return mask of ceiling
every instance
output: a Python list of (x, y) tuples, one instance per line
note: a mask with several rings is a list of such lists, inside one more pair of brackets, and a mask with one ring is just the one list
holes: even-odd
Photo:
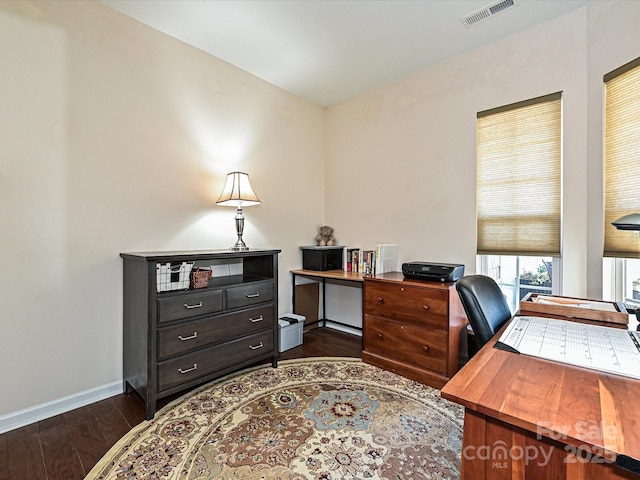
[(443, 60), (506, 37), (588, 5), (589, 0), (515, 0), (516, 5), (466, 28), (460, 19), (499, 2), (494, 0), (98, 0), (103, 3), (139, 21), (222, 59), (287, 91), (321, 106), (330, 106), (411, 74)]

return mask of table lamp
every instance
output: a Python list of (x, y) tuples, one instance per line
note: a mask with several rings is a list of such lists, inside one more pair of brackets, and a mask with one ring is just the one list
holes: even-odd
[(235, 206), (237, 209), (235, 220), (237, 235), (237, 241), (229, 250), (240, 251), (249, 250), (242, 238), (244, 226), (244, 217), (242, 213), (243, 206), (250, 206), (262, 204), (261, 202), (253, 191), (249, 181), (249, 177), (247, 173), (239, 172), (232, 172), (227, 174), (226, 182), (222, 192), (216, 203), (221, 206)]

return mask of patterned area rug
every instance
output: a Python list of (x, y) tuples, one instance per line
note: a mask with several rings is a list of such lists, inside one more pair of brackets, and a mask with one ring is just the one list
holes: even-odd
[(357, 359), (335, 358), (313, 358), (280, 362), (277, 369), (266, 366), (244, 371), (207, 385), (175, 401), (156, 414), (153, 420), (142, 423), (116, 444), (88, 475), (86, 479), (170, 479), (193, 480), (209, 479), (320, 480), (356, 479), (458, 479), (459, 473), (463, 418), (462, 408), (441, 398), (438, 390), (361, 362)]

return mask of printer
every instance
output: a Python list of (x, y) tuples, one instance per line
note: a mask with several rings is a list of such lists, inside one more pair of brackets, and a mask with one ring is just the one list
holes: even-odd
[(416, 261), (402, 264), (402, 272), (405, 277), (410, 278), (446, 282), (451, 282), (456, 281), (464, 275), (464, 265), (460, 264), (437, 263), (429, 262)]

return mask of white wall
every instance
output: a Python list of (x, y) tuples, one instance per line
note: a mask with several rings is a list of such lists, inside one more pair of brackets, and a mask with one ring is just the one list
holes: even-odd
[(246, 170), (263, 205), (245, 209), (247, 221), (244, 238), (249, 247), (280, 247), (280, 311), (291, 309), (290, 269), (301, 265), (298, 246), (310, 243), (323, 219), (324, 173), (324, 109), (300, 99), (203, 52), (182, 43), (95, 2), (4, 2), (0, 3), (0, 221), (2, 225), (2, 285), (0, 289), (0, 386), (0, 416), (118, 382), (122, 380), (122, 272), (120, 251), (226, 248), (235, 243), (234, 209), (214, 206), (228, 171)]
[[(426, 69), (392, 84), (328, 109), (326, 122), (327, 138), (325, 222), (334, 227), (341, 242), (352, 245), (373, 246), (379, 243), (399, 243), (401, 261), (423, 260), (466, 264), (466, 273), (474, 273), (476, 248), (475, 163), (476, 112), (559, 91), (563, 92), (564, 167), (563, 192), (563, 294), (600, 298), (602, 245), (601, 98), (603, 74), (640, 55), (640, 2), (593, 1), (589, 6), (529, 30)], [(491, 28), (489, 22), (472, 28)]]
[[(400, 81), (324, 111), (227, 64), (94, 2), (0, 2), (0, 211), (3, 278), (0, 290), (0, 385), (0, 424), (3, 415), (121, 382), (121, 251), (224, 248), (234, 243), (233, 209), (214, 206), (226, 173), (237, 168), (248, 172), (263, 205), (246, 209), (245, 240), (250, 247), (280, 247), (280, 312), (290, 309), (291, 291), (289, 269), (300, 266), (299, 245), (311, 244), (320, 223), (334, 226), (339, 243), (371, 248), (378, 243), (399, 243), (400, 261), (423, 260), (465, 263), (470, 274), (475, 266), (475, 112), (560, 90), (564, 92), (564, 294), (597, 297), (601, 292), (602, 213), (602, 74), (640, 55), (640, 1), (594, 0), (588, 7), (528, 31), (429, 68)], [(489, 21), (473, 28), (490, 28)]]

